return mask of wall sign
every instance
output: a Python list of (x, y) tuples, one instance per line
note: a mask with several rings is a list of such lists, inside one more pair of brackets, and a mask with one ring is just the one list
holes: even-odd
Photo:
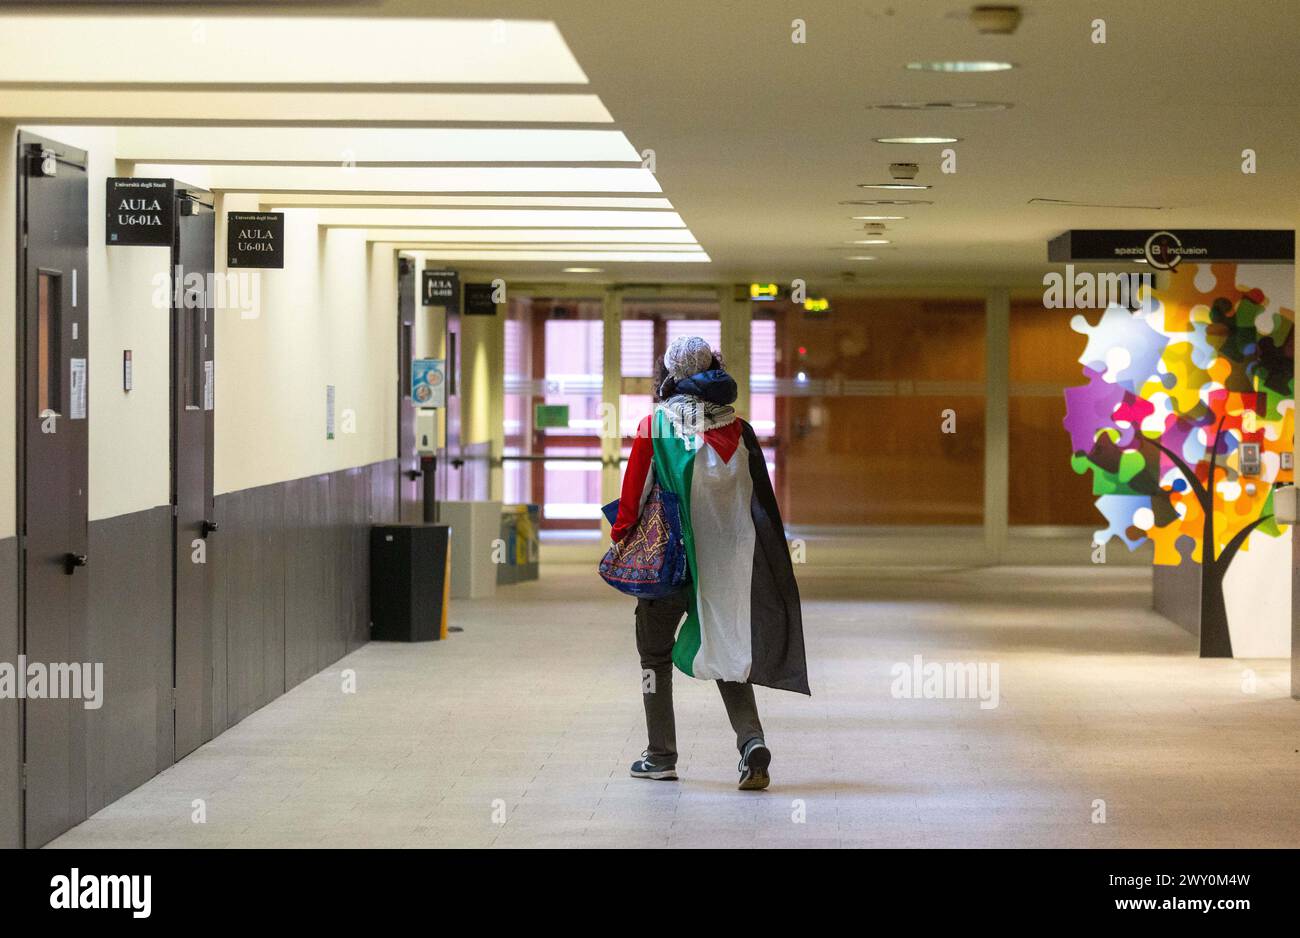
[(497, 307), (494, 296), (495, 290), (492, 283), (467, 283), (464, 288), (465, 298), (465, 307), (464, 311), (466, 315), (496, 315)]
[(417, 407), (446, 407), (446, 372), (444, 359), (415, 359), (412, 363), (411, 379), (412, 383), (410, 397)]
[(230, 211), (227, 216), (227, 250), (229, 267), (272, 269), (284, 269), (283, 241), (284, 231), (284, 212), (239, 213)]
[(436, 270), (424, 269), (422, 273), (422, 306), (443, 306), (450, 314), (459, 313), (460, 289), (460, 280), (458, 272), (449, 270)]
[(1048, 242), (1048, 258), (1049, 262), (1129, 262), (1144, 261), (1152, 268), (1159, 270), (1173, 269), (1183, 262), (1295, 263), (1295, 240), (1293, 230), (1184, 229), (1158, 230), (1145, 229), (1108, 230), (1069, 230)]
[(171, 179), (153, 178), (111, 177), (106, 180), (106, 245), (170, 246), (173, 242), (176, 201), (174, 191), (175, 182)]
[(570, 424), (570, 410), (569, 405), (545, 404), (536, 404), (534, 410), (534, 427), (538, 429), (545, 428), (568, 428)]

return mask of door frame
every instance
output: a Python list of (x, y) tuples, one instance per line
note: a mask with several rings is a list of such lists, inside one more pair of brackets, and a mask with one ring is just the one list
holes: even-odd
[(396, 471), (398, 519), (403, 522), (420, 522), (423, 518), (423, 501), (419, 484), (422, 474), (417, 446), (416, 407), (411, 397), (411, 376), (417, 339), (416, 330), (419, 305), (418, 270), (414, 259), (399, 255), (396, 263), (397, 291), (396, 353), (397, 357), (396, 418)]
[[(26, 655), (28, 648), (27, 582), (28, 564), (27, 460), (29, 399), (28, 386), (27, 330), (31, 315), (28, 305), (28, 280), (29, 264), (27, 226), (29, 215), (29, 199), (26, 182), (33, 146), (52, 153), (59, 164), (75, 167), (83, 173), (89, 187), (88, 152), (25, 130), (16, 133), (16, 176), (15, 223), (18, 229), (16, 241), (15, 298), (15, 478), (17, 554), (15, 593), (18, 655)], [(84, 248), (84, 282), (77, 282), (77, 268), (74, 268), (73, 295), (86, 298), (71, 308), (88, 313), (78, 319), (85, 326), (79, 335), (85, 346), (86, 415), (83, 428), (87, 484), (89, 473), (89, 410), (90, 406), (89, 367), (89, 203), (87, 199), (86, 212), (87, 242)], [(21, 698), (18, 702), (19, 841), (22, 848), (29, 846), (27, 770), (28, 762), (28, 701)], [(81, 524), (84, 532), (82, 541), (89, 543), (88, 483), (81, 499)], [(84, 761), (78, 779), (75, 762), (70, 769), (70, 787), (80, 783), (84, 802), (86, 781)], [(84, 745), (84, 734), (79, 739), (74, 731), (70, 746)], [(86, 625), (87, 608), (81, 609), (83, 636)], [(60, 352), (60, 370), (66, 356)]]
[[(214, 588), (206, 565), (203, 573), (204, 593), (197, 636), (182, 636), (181, 608), (180, 537), (180, 465), (178, 453), (184, 372), (180, 362), (184, 349), (184, 308), (175, 306), (176, 297), (184, 292), (174, 281), (182, 258), (181, 233), (182, 218), (206, 214), (212, 218), (213, 256), (201, 273), (216, 275), (216, 214), (213, 193), (177, 180), (174, 185), (175, 213), (168, 277), (171, 288), (169, 296), (169, 493), (172, 509), (171, 539), (172, 563), (172, 650), (171, 684), (173, 764), (213, 737), (211, 618)], [(214, 485), (215, 399), (211, 410), (200, 404), (204, 425), (203, 508), (200, 526), (206, 557), (208, 536), (218, 529), (214, 516)], [(215, 360), (215, 312), (211, 296), (206, 294), (210, 280), (205, 280), (205, 317), (202, 329), (203, 342), (198, 359), (205, 364)], [(201, 664), (197, 677), (184, 681), (183, 644), (197, 643)], [(183, 737), (178, 729), (183, 711), (196, 708), (199, 715), (197, 733)], [(200, 381), (206, 394), (206, 378), (195, 374), (194, 380)]]

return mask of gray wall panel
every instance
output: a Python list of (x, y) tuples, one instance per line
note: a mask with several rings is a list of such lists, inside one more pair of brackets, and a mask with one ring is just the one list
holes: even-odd
[[(21, 747), (18, 700), (0, 698), (0, 849), (17, 848), (21, 843), (21, 804), (20, 771)], [(11, 538), (0, 539), (0, 661), (16, 665), (18, 652), (17, 583), (17, 539)]]
[(233, 725), (257, 709), (263, 697), (263, 612), (262, 591), (259, 584), (263, 574), (261, 532), (258, 516), (257, 490), (247, 490), (226, 496), (228, 523), (225, 530), (228, 561), (225, 565), (227, 600), (227, 725)]
[(287, 541), (284, 527), (286, 492), (287, 486), (282, 483), (258, 488), (256, 496), (259, 526), (261, 561), (258, 583), (262, 606), (262, 691), (255, 708), (259, 708), (285, 692), (285, 601), (284, 584)]
[[(369, 639), (368, 534), (370, 524), (396, 520), (396, 460), (390, 461), (218, 496), (213, 511), (219, 527), (207, 546), (212, 668), (210, 733), (213, 737), (286, 691), (286, 673), (296, 683), (328, 666)], [(170, 696), (172, 677), (171, 511), (165, 506), (90, 524), (89, 608), (85, 639), (85, 660), (104, 662), (105, 695), (102, 710), (85, 712), (86, 801), (92, 813), (171, 765), (174, 735)], [(0, 700), (0, 848), (20, 843), (21, 815), (19, 776), (21, 738), (17, 702)], [(17, 541), (0, 539), (0, 660), (17, 661)]]
[(87, 662), (104, 664), (103, 707), (86, 711), (87, 809), (92, 814), (173, 764), (174, 728), (170, 697), (172, 682), (172, 599), (171, 586), (172, 540), (170, 507), (162, 507), (89, 523)]
[(322, 475), (292, 481), (284, 486), (284, 589), (285, 687), (290, 689), (323, 668), (321, 644), (330, 629), (338, 627), (334, 597), (333, 532), (330, 522), (330, 495), (332, 476)]
[(214, 520), (219, 524), (219, 530), (208, 539), (208, 588), (212, 649), (211, 714), (211, 734), (208, 738), (214, 738), (228, 728), (227, 691), (228, 658), (227, 611), (227, 571), (231, 554), (227, 547), (231, 537), (226, 508), (230, 495), (214, 497)]

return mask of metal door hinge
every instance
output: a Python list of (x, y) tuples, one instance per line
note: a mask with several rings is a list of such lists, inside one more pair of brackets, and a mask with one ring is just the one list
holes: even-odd
[(21, 788), (25, 791), (28, 786), (28, 765), (23, 762), (21, 769)]
[(169, 695), (170, 708), (175, 712), (177, 701), (177, 688), (171, 687)]

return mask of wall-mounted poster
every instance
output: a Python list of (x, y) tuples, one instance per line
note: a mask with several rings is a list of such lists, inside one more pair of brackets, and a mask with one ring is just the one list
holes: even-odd
[(411, 395), (412, 400), (418, 407), (446, 407), (446, 375), (444, 359), (416, 359), (412, 362)]
[(1169, 273), (1167, 287), (1142, 287), (1132, 310), (1114, 302), (1096, 316), (1077, 314), (1070, 325), (1087, 340), (1078, 360), (1085, 383), (1066, 390), (1064, 427), (1072, 442), (1074, 472), (1091, 474), (1096, 507), (1107, 525), (1093, 536), (1097, 546), (1118, 538), (1131, 550), (1150, 541), (1157, 568), (1200, 568), (1180, 584), (1200, 592), (1197, 626), (1202, 657), (1283, 657), (1291, 653), (1291, 539), (1275, 516), (1274, 491), (1295, 479), (1290, 456), (1294, 447), (1294, 267), (1285, 264), (1194, 263), (1183, 260)]

